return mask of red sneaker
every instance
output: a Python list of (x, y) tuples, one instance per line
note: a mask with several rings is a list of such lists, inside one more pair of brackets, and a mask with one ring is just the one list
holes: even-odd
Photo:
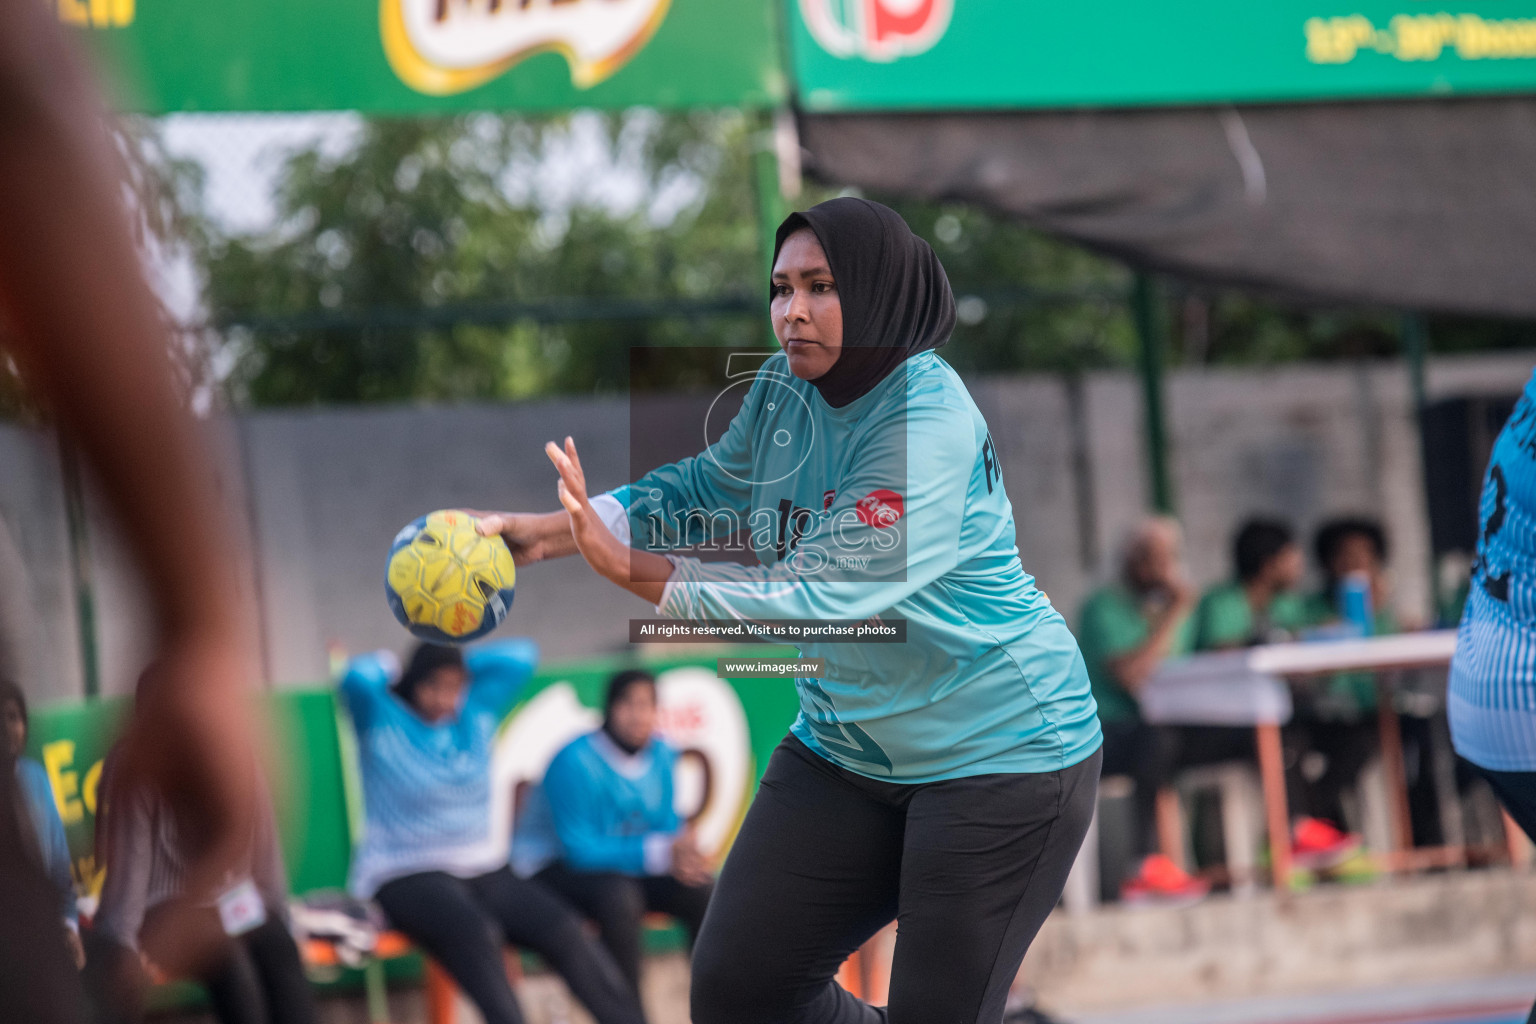
[(1151, 854), (1144, 859), (1137, 874), (1122, 884), (1121, 899), (1123, 903), (1136, 904), (1190, 905), (1202, 899), (1209, 893), (1209, 883), (1189, 875), (1164, 854)]
[(1305, 817), (1298, 820), (1293, 829), (1292, 860), (1297, 866), (1315, 871), (1324, 871), (1338, 866), (1355, 854), (1361, 847), (1361, 837), (1357, 834), (1343, 832), (1330, 822), (1318, 818)]

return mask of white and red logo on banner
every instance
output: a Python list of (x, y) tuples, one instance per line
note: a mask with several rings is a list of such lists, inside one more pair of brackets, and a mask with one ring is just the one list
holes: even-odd
[(830, 53), (839, 57), (861, 57), (868, 60), (886, 62), (927, 51), (942, 37), (949, 26), (954, 0), (800, 0), (800, 9), (806, 25), (819, 44)]
[(570, 64), (573, 84), (585, 89), (615, 73), (649, 41), (668, 12), (669, 0), (398, 0), (381, 0), (381, 27), (386, 57), (403, 82), (421, 92), (437, 95), (459, 93), (489, 81), (530, 56), (547, 50), (562, 53)]

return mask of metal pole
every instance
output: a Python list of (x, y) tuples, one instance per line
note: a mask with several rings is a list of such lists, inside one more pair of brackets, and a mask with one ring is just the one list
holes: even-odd
[(1142, 386), (1151, 506), (1159, 513), (1174, 514), (1174, 498), (1167, 457), (1167, 436), (1164, 411), (1163, 376), (1164, 345), (1166, 335), (1161, 297), (1153, 279), (1145, 273), (1136, 273), (1132, 296), (1133, 313), (1139, 342), (1139, 366)]
[(759, 233), (760, 263), (759, 283), (762, 294), (766, 295), (772, 267), (775, 233), (779, 224), (786, 215), (781, 195), (777, 148), (774, 143), (774, 128), (771, 114), (756, 114), (754, 119), (752, 165)]
[[(757, 206), (761, 258), (759, 283), (765, 302), (771, 276), (776, 232), (779, 225), (792, 209), (791, 203), (801, 190), (799, 146), (793, 112), (786, 108), (776, 111), (754, 114), (752, 167)], [(770, 330), (769, 342), (776, 346)]]
[(1421, 414), (1426, 404), (1426, 388), (1425, 379), (1428, 343), (1428, 332), (1427, 325), (1422, 315), (1415, 313), (1405, 313), (1402, 318), (1401, 329), (1405, 356), (1408, 364), (1411, 394), (1415, 416)]
[(71, 569), (75, 591), (85, 699), (94, 701), (101, 693), (91, 552), (83, 483), (73, 446), (61, 435), (58, 440), (60, 456), (62, 486), (68, 532)]
[[(1424, 414), (1427, 402), (1426, 393), (1426, 366), (1429, 341), (1427, 323), (1421, 314), (1409, 312), (1402, 315), (1400, 328), (1404, 354), (1408, 368), (1414, 427), (1418, 433), (1421, 462), (1424, 456), (1423, 441)], [(1434, 617), (1438, 619), (1444, 606), (1439, 577), (1439, 567), (1431, 546), (1428, 566), (1430, 595)]]

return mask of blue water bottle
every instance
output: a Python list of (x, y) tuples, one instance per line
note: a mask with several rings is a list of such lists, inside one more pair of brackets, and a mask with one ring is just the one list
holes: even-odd
[(1366, 638), (1373, 634), (1373, 614), (1369, 573), (1354, 572), (1346, 575), (1338, 584), (1338, 604), (1344, 623), (1349, 627), (1352, 634)]

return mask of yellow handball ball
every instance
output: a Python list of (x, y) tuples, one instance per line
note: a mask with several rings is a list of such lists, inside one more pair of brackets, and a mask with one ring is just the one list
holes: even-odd
[(503, 621), (514, 599), (515, 565), (508, 547), (499, 536), (481, 536), (476, 530), (476, 517), (459, 510), (439, 510), (416, 519), (397, 534), (389, 550), (385, 578), (386, 597), (392, 613), (414, 636), (431, 642), (461, 644), (483, 637)]

